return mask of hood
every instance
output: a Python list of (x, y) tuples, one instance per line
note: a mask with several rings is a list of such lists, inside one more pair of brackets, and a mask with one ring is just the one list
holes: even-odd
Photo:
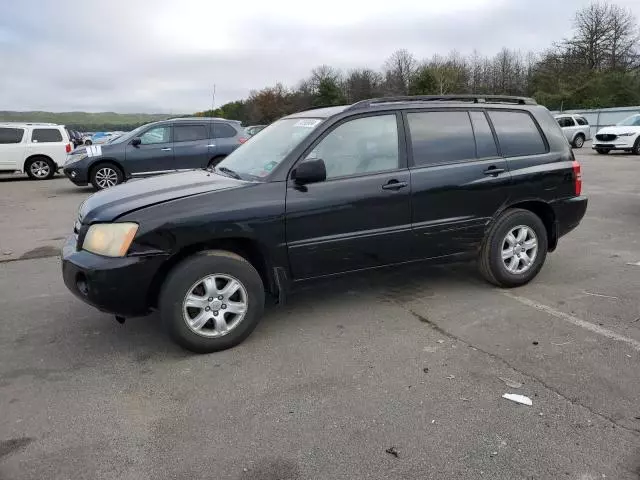
[(253, 183), (235, 179), (204, 170), (193, 170), (185, 172), (163, 175), (137, 181), (131, 181), (99, 192), (89, 197), (80, 207), (79, 216), (80, 223), (105, 222), (112, 221), (118, 217), (135, 210), (185, 197), (211, 192), (252, 185)]
[(74, 155), (85, 154), (90, 158), (103, 156), (116, 150), (122, 145), (120, 144), (95, 144), (90, 146), (80, 146), (75, 149), (70, 153)]
[(605, 127), (597, 131), (597, 134), (613, 134), (618, 135), (622, 133), (640, 133), (640, 126), (611, 126), (609, 127)]

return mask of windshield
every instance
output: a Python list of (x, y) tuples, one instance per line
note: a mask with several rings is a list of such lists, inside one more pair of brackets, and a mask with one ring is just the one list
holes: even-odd
[(622, 121), (617, 124), (619, 126), (640, 126), (640, 114), (636, 114), (629, 117)]
[(137, 136), (141, 131), (145, 129), (148, 125), (143, 125), (129, 132), (108, 141), (108, 143), (113, 144), (121, 143), (129, 140)]
[(216, 167), (221, 170), (228, 169), (245, 178), (259, 179), (268, 176), (274, 169), (291, 151), (321, 123), (323, 119), (315, 118), (291, 118), (277, 121), (260, 131), (260, 134), (253, 137), (227, 157)]

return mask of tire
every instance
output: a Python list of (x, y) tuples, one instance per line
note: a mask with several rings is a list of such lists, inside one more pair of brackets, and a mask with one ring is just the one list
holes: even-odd
[(85, 146), (89, 146), (92, 145), (92, 141), (88, 139), (86, 140), (85, 140), (84, 144)]
[(583, 147), (585, 140), (585, 136), (582, 134), (577, 134), (573, 141), (573, 147), (577, 149), (579, 149)]
[(602, 154), (604, 155), (609, 154), (610, 150), (610, 149), (603, 148), (600, 148), (596, 149), (596, 151), (598, 154)]
[[(196, 353), (210, 353), (234, 347), (246, 339), (257, 325), (263, 314), (265, 301), (265, 293), (261, 277), (254, 267), (243, 257), (224, 250), (211, 250), (197, 253), (183, 261), (171, 270), (163, 285), (160, 293), (159, 308), (163, 324), (172, 339), (183, 348)], [(223, 291), (235, 280), (240, 286), (230, 297)], [(231, 302), (235, 303), (235, 309), (244, 304), (244, 314), (231, 312)], [(185, 303), (188, 295), (197, 300), (194, 307), (186, 307)], [(207, 290), (203, 279), (212, 277), (216, 279)], [(218, 323), (220, 314), (225, 323)], [(197, 324), (199, 318), (205, 323), (201, 325)]]
[[(546, 258), (548, 246), (547, 231), (541, 219), (530, 211), (522, 209), (509, 209), (500, 215), (488, 232), (481, 248), (479, 262), (479, 268), (482, 275), (487, 281), (501, 287), (510, 288), (524, 285), (533, 279), (539, 272), (543, 265)], [(524, 228), (527, 234), (522, 243), (519, 249), (514, 247), (509, 250), (510, 242), (506, 239), (509, 233), (521, 232)], [(518, 257), (524, 252), (533, 259), (528, 268), (524, 269), (526, 259)], [(517, 262), (515, 271), (510, 271), (506, 263)], [(508, 259), (503, 261), (503, 252), (510, 253), (514, 254)], [(536, 244), (535, 251), (525, 247), (533, 245), (530, 240), (535, 240)], [(522, 267), (524, 271), (516, 271)]]
[(208, 166), (207, 168), (211, 169), (218, 165), (225, 157), (224, 155), (220, 155), (222, 156), (217, 156), (213, 158), (209, 161)]
[(90, 179), (91, 183), (96, 190), (103, 190), (107, 188), (110, 188), (123, 182), (124, 178), (123, 172), (119, 167), (112, 163), (101, 163), (91, 168)]
[(640, 135), (636, 140), (633, 148), (632, 153), (636, 155), (640, 155)]
[(43, 156), (37, 156), (29, 159), (25, 164), (24, 169), (30, 179), (37, 180), (47, 180), (52, 178), (56, 172), (56, 165), (50, 158)]

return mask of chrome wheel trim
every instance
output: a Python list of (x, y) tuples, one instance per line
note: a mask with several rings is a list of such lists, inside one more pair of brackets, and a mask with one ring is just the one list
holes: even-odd
[(51, 168), (48, 162), (44, 160), (37, 160), (32, 162), (29, 168), (33, 176), (40, 179), (45, 178), (50, 174)]
[(183, 319), (190, 330), (201, 336), (209, 338), (215, 338), (223, 336), (235, 329), (245, 318), (248, 308), (248, 296), (246, 288), (237, 278), (226, 274), (212, 274), (200, 279), (189, 288), (184, 298), (182, 308)]
[(109, 167), (101, 167), (96, 171), (95, 178), (96, 184), (102, 189), (110, 188), (118, 184), (118, 177), (117, 173), (113, 168)]
[(505, 268), (510, 274), (521, 274), (527, 272), (534, 263), (538, 252), (538, 239), (533, 229), (525, 225), (520, 225), (511, 229), (504, 238), (502, 243), (501, 254), (502, 261)]

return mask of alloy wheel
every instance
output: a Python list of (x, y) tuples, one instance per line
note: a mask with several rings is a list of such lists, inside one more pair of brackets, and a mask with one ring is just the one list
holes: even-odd
[(502, 261), (507, 271), (513, 274), (521, 274), (529, 270), (534, 263), (538, 250), (538, 239), (534, 231), (529, 227), (522, 224), (511, 229), (505, 237), (502, 244)]
[(96, 184), (102, 189), (110, 188), (118, 184), (118, 174), (113, 168), (109, 167), (102, 167), (96, 171), (95, 178)]
[(44, 160), (37, 160), (32, 162), (29, 168), (33, 176), (39, 179), (43, 179), (50, 175), (51, 169), (49, 163)]

